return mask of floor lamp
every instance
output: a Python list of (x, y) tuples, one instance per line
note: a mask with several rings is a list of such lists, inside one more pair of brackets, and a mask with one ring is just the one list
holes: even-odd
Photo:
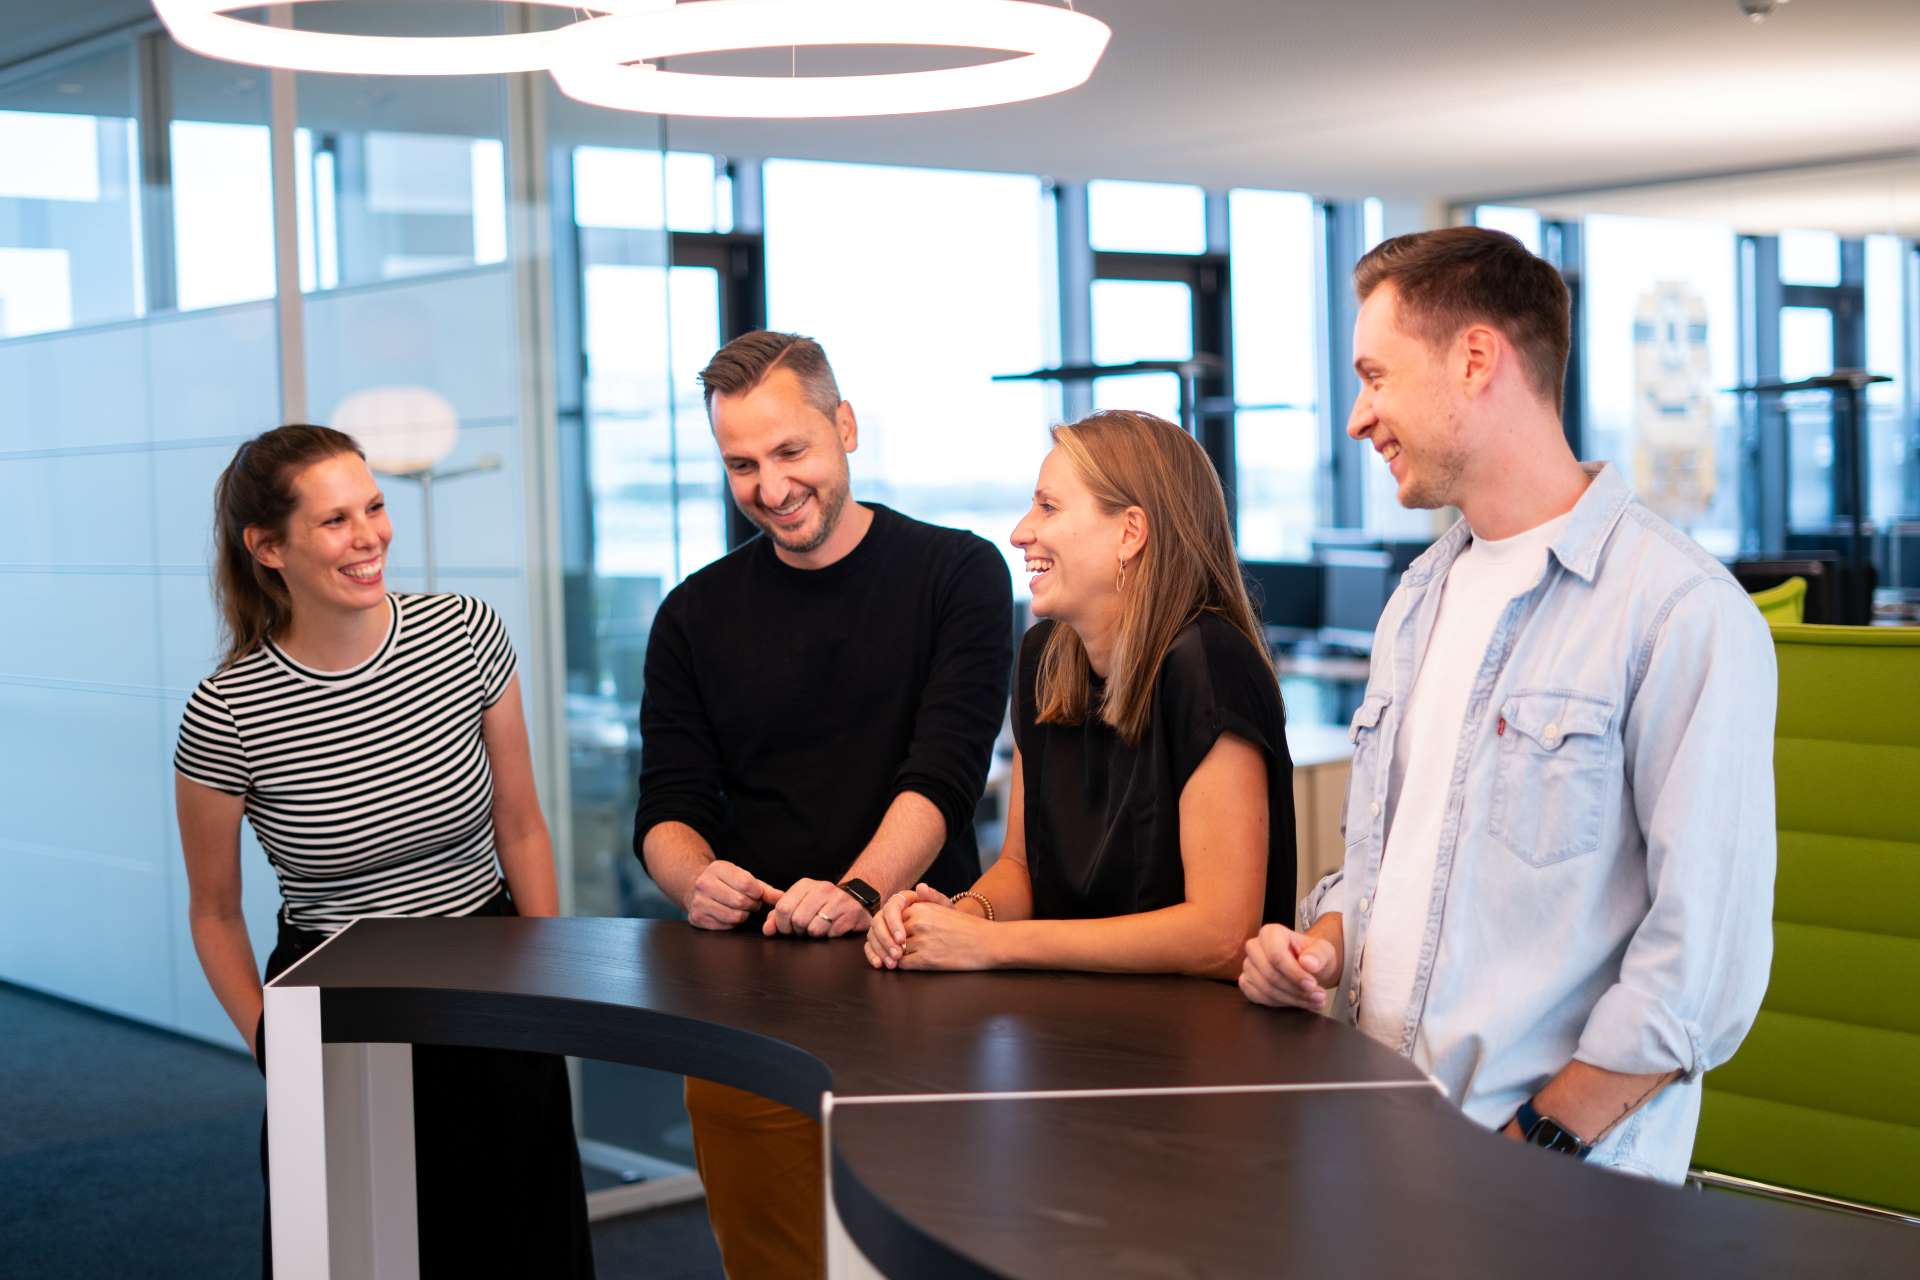
[(360, 390), (343, 399), (331, 416), (331, 425), (360, 442), (372, 470), (382, 475), (417, 483), (421, 490), (422, 540), (426, 592), (437, 588), (437, 562), (435, 546), (434, 490), (437, 484), (499, 470), (504, 462), (499, 454), (486, 454), (470, 463), (453, 467), (439, 466), (454, 451), (459, 435), (458, 417), (453, 405), (437, 392), (418, 386), (391, 386)]

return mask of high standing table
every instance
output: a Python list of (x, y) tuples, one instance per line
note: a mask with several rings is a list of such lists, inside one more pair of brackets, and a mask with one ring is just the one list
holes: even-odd
[(1920, 1231), (1808, 1209), (1661, 1187), (1509, 1143), (1466, 1122), (1411, 1065), (1350, 1029), (1305, 1013), (1255, 1008), (1224, 982), (1035, 973), (925, 974), (872, 971), (856, 941), (806, 942), (631, 919), (360, 920), (268, 986), (270, 1168), (276, 1273), (283, 1278), (416, 1276), (410, 1042), (525, 1049), (612, 1060), (715, 1079), (821, 1117), (827, 1138), (829, 1272), (834, 1277), (1222, 1277), (1283, 1274), (1533, 1276), (1806, 1274), (1911, 1277), (1920, 1273)]

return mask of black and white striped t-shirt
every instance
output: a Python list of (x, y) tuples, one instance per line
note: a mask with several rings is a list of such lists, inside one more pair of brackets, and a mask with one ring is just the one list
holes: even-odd
[(492, 779), (482, 736), (482, 715), (503, 695), (517, 665), (511, 643), (496, 613), (480, 600), (453, 594), (389, 594), (391, 624), (378, 652), (350, 671), (323, 672), (300, 665), (270, 642), (199, 684), (188, 702), (174, 759), (180, 774), (207, 787), (246, 798), (246, 812), (280, 881), (287, 919), (298, 928), (329, 933), (368, 915), (452, 916), (470, 913), (495, 893), (500, 883), (491, 813)]

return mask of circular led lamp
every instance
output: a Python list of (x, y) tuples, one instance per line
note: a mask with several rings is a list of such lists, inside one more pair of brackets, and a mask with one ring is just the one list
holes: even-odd
[[(591, 35), (600, 59), (555, 66), (554, 76), (563, 93), (586, 104), (655, 114), (745, 118), (824, 118), (936, 112), (1023, 101), (1067, 91), (1087, 81), (1112, 35), (1105, 23), (1067, 8), (1020, 0), (707, 0), (639, 14), (610, 16), (579, 24), (582, 36)], [(961, 68), (851, 76), (790, 77), (692, 74), (606, 61), (607, 53), (631, 62), (720, 51), (843, 45), (900, 45), (1004, 50), (1020, 56)]]
[[(547, 70), (581, 54), (584, 19), (553, 30), (513, 34), (447, 37), (379, 36), (297, 30), (229, 17), (230, 11), (260, 7), (257, 0), (153, 0), (156, 11), (177, 43), (199, 54), (221, 60), (295, 71), (342, 74), (429, 75), (496, 74)], [(593, 0), (587, 10), (612, 15), (630, 15), (671, 6), (673, 0)], [(583, 7), (561, 0), (524, 0), (577, 12)], [(327, 0), (276, 0), (280, 3), (323, 3)], [(475, 0), (479, 3), (518, 3), (522, 0)]]

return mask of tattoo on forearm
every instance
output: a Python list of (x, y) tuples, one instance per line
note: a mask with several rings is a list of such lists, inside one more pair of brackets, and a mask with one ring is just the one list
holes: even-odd
[(1596, 1144), (1616, 1127), (1628, 1116), (1645, 1104), (1652, 1096), (1678, 1076), (1679, 1072), (1671, 1072), (1654, 1080), (1640, 1096), (1623, 1106), (1620, 1112), (1613, 1121), (1609, 1122), (1593, 1140)]

